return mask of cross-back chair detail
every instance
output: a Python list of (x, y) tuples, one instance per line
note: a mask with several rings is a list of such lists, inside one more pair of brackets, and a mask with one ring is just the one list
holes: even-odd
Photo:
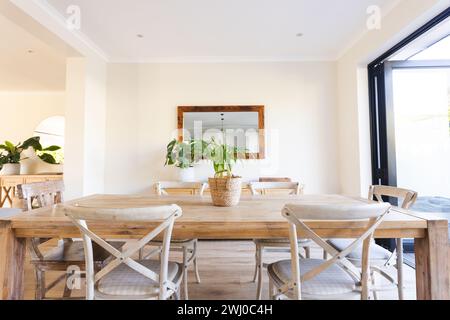
[[(29, 211), (38, 208), (49, 207), (64, 201), (63, 197), (64, 191), (64, 184), (62, 180), (58, 180), (54, 181), (40, 182), (35, 183), (18, 185), (17, 188), (18, 197), (22, 202), (23, 207), (21, 208), (25, 211)], [(28, 242), (30, 253), (34, 259), (44, 260), (44, 254), (39, 250), (39, 245), (49, 240), (50, 239), (31, 238)]]
[[(194, 266), (194, 270), (197, 283), (201, 282), (197, 263), (198, 243), (198, 239), (185, 239), (183, 240), (178, 240), (172, 241), (171, 250), (175, 251), (179, 251), (183, 253), (183, 265), (184, 273), (183, 277), (184, 285), (184, 299), (188, 300), (188, 274), (187, 270), (191, 262)], [(209, 185), (203, 182), (191, 182), (169, 181), (160, 181), (155, 184), (155, 191), (158, 196), (164, 196), (169, 195), (168, 189), (175, 190), (186, 191), (193, 196), (202, 196)], [(158, 250), (151, 250), (145, 257), (149, 257), (158, 252)], [(158, 245), (159, 241), (156, 241), (150, 245)], [(140, 255), (144, 257), (144, 250), (142, 249)]]
[[(386, 261), (382, 267), (375, 265), (372, 268), (392, 283), (397, 285), (398, 295), (400, 300), (404, 299), (403, 253), (403, 243), (402, 239), (396, 239), (396, 247), (390, 256)], [(395, 198), (399, 200), (404, 199), (400, 205), (402, 209), (408, 209), (417, 201), (418, 193), (414, 191), (402, 188), (380, 185), (372, 185), (369, 188), (368, 200), (374, 199), (379, 202), (384, 202), (383, 197), (388, 197)], [(397, 279), (395, 279), (387, 272), (384, 269), (394, 264), (394, 262), (396, 263), (397, 273)], [(390, 287), (379, 287), (379, 291), (390, 290)], [(377, 295), (376, 290), (374, 293), (376, 298)]]
[(207, 183), (197, 182), (189, 182), (167, 181), (160, 181), (155, 184), (155, 190), (158, 195), (169, 195), (169, 193), (165, 190), (168, 189), (185, 189), (198, 190), (198, 195), (203, 195), (205, 190), (208, 186)]
[[(253, 280), (253, 282), (257, 281), (257, 291), (256, 298), (261, 300), (263, 282), (262, 275), (262, 269), (268, 265), (263, 262), (263, 255), (265, 251), (274, 252), (289, 252), (289, 239), (253, 239), (256, 248), (255, 255), (255, 270)], [(298, 182), (285, 181), (290, 178), (271, 178), (271, 181), (248, 182), (250, 183), (248, 185), (253, 195), (267, 195), (269, 190), (280, 190), (288, 192), (292, 195), (299, 195), (303, 194), (304, 185), (303, 185)], [(307, 239), (299, 239), (298, 243), (305, 251), (305, 255), (308, 259), (310, 256), (310, 247), (312, 243)]]
[(63, 202), (64, 184), (62, 180), (58, 180), (54, 181), (40, 182), (35, 183), (18, 185), (17, 190), (19, 198), (23, 201), (25, 211), (31, 210), (35, 208), (40, 208), (54, 205), (55, 204)]
[(266, 192), (266, 190), (285, 190), (289, 191), (290, 189), (290, 194), (294, 195), (298, 195), (303, 194), (304, 185), (303, 185), (298, 182), (285, 182), (272, 181), (268, 182), (251, 182), (248, 184), (253, 195), (264, 195)]
[[(390, 205), (383, 203), (379, 204), (349, 205), (286, 205), (281, 214), (289, 221), (289, 230), (291, 249), (291, 263), (292, 277), (290, 281), (278, 287), (278, 292), (273, 296), (288, 295), (292, 289), (294, 299), (302, 299), (302, 283), (310, 280), (322, 273), (327, 271), (332, 265), (337, 264), (352, 277), (359, 286), (358, 290), (361, 290), (361, 299), (368, 299), (369, 295), (369, 249), (371, 240), (374, 232), (390, 209)], [(356, 239), (348, 246), (341, 251), (337, 250), (331, 246), (307, 225), (307, 220), (362, 220), (367, 221), (367, 225), (361, 232), (360, 236)], [(309, 238), (333, 256), (328, 260), (324, 260), (318, 265), (307, 272), (301, 275), (300, 268), (300, 261), (298, 258), (298, 242), (297, 229), (299, 229)], [(361, 271), (354, 266), (351, 262), (346, 259), (347, 254), (361, 244), (363, 242), (363, 266)]]
[(417, 199), (418, 193), (414, 191), (406, 189), (389, 186), (377, 185), (373, 185), (369, 187), (369, 192), (368, 199), (371, 200), (375, 199), (379, 202), (384, 202), (383, 196), (396, 198), (399, 199), (404, 199), (400, 207), (404, 209), (409, 209), (413, 205)]
[[(39, 246), (51, 239), (35, 238), (31, 238), (27, 240), (27, 246), (31, 256), (31, 261), (34, 266), (36, 279), (35, 298), (39, 300), (46, 298), (46, 293), (54, 287), (60, 282), (68, 279), (70, 275), (67, 272), (68, 265), (76, 265), (80, 267), (84, 262), (84, 258), (81, 251), (82, 246), (70, 239), (65, 239), (59, 240), (57, 245), (44, 253), (40, 250)], [(44, 207), (50, 207), (64, 201), (64, 184), (62, 180), (50, 181), (18, 185), (17, 190), (18, 196), (22, 203), (22, 210), (27, 211)], [(66, 272), (48, 285), (45, 280), (47, 271)], [(70, 298), (71, 290), (67, 285), (64, 288), (63, 298)]]
[[(83, 236), (85, 248), (87, 279), (86, 296), (88, 300), (97, 299), (109, 299), (132, 298), (130, 297), (116, 296), (105, 294), (97, 290), (96, 287), (101, 280), (104, 279), (122, 264), (126, 265), (134, 271), (159, 284), (159, 289), (156, 295), (139, 296), (138, 298), (145, 299), (152, 299), (157, 298), (165, 300), (174, 295), (178, 298), (179, 281), (175, 282), (168, 278), (169, 249), (172, 231), (175, 220), (181, 216), (182, 212), (181, 208), (175, 205), (139, 208), (114, 209), (98, 208), (92, 208), (76, 205), (72, 206), (68, 205), (59, 205), (54, 209), (61, 212), (65, 215), (78, 227)], [(161, 221), (159, 225), (139, 240), (130, 244), (121, 251), (116, 248), (97, 235), (88, 227), (90, 222), (96, 221), (139, 222), (150, 222)], [(150, 241), (162, 233), (163, 237), (162, 247), (160, 255), (160, 270), (159, 274), (145, 266), (142, 262), (134, 260), (132, 256), (139, 252)], [(95, 273), (94, 268), (93, 259), (92, 242), (96, 243), (111, 254), (113, 259), (106, 264), (101, 270)]]
[[(374, 243), (371, 248), (372, 288), (374, 297), (377, 298), (377, 291), (387, 291), (393, 289), (392, 283), (397, 287), (399, 300), (404, 300), (403, 253), (403, 243), (402, 239), (396, 239), (396, 249), (391, 252), (379, 245)], [(414, 191), (402, 188), (380, 185), (374, 185), (369, 187), (368, 198), (371, 201), (376, 201), (380, 203), (384, 202), (383, 196), (399, 200), (399, 205), (404, 209), (408, 209), (414, 204), (418, 197), (418, 193)], [(340, 249), (349, 243), (352, 239), (331, 239), (327, 242), (335, 248)], [(347, 258), (358, 267), (361, 263), (361, 257), (356, 251), (352, 251)], [(376, 285), (376, 280), (374, 272), (378, 273), (387, 280), (392, 284), (386, 285)], [(388, 269), (395, 264), (397, 271), (397, 278), (393, 277)], [(323, 255), (327, 256), (325, 250)]]

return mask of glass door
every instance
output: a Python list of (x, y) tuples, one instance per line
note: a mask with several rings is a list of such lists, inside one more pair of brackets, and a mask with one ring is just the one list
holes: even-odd
[[(374, 61), (368, 67), (369, 85), (372, 161), (372, 172), (373, 184), (390, 185), (417, 191), (420, 195), (412, 210), (433, 213), (450, 220), (450, 12), (449, 8), (407, 37)], [(376, 240), (391, 251), (395, 248), (395, 240)], [(413, 240), (404, 240), (405, 251), (413, 252)], [(397, 202), (393, 199), (386, 199), (396, 206)]]
[[(431, 210), (433, 203), (442, 202), (448, 199), (450, 206), (450, 67), (441, 67), (429, 68), (415, 67), (397, 68), (393, 63), (392, 68), (392, 108), (395, 151), (395, 160), (396, 182), (397, 186), (414, 190), (419, 193), (419, 204), (425, 206), (428, 201)], [(435, 207), (439, 211), (443, 211), (443, 207)]]

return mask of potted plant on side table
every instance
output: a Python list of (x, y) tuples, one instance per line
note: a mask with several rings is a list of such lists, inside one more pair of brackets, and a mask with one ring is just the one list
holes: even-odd
[(226, 144), (216, 142), (213, 138), (208, 144), (205, 154), (205, 158), (212, 161), (215, 173), (214, 177), (208, 179), (209, 183), (210, 191), (213, 203), (215, 206), (226, 207), (236, 206), (240, 200), (242, 184), (242, 178), (233, 175), (232, 170), (233, 166), (239, 157), (239, 151), (237, 147), (232, 147)]
[(207, 145), (205, 141), (199, 140), (192, 140), (184, 142), (178, 141), (177, 139), (173, 139), (167, 146), (167, 150), (165, 166), (170, 165), (179, 168), (179, 177), (181, 181), (186, 182), (191, 182), (195, 181), (195, 177), (194, 164), (201, 160), (203, 156), (203, 152)]
[(16, 145), (9, 141), (5, 141), (4, 144), (0, 144), (0, 175), (16, 175), (20, 174), (20, 166), (21, 156), (22, 152), (30, 147), (36, 148), (40, 148), (39, 137), (34, 137)]
[(39, 159), (42, 163), (38, 165), (41, 173), (50, 174), (48, 173), (57, 174), (63, 172), (63, 164), (64, 156), (62, 150), (60, 146), (54, 145), (47, 147), (40, 150), (36, 150), (36, 154)]

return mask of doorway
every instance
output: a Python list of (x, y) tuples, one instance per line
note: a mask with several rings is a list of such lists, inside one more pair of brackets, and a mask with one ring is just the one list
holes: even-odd
[[(369, 80), (372, 155), (372, 170), (373, 184), (396, 186), (417, 191), (419, 195), (418, 200), (411, 210), (437, 213), (450, 220), (450, 7), (368, 66)], [(413, 255), (413, 240), (404, 239), (405, 250)], [(379, 241), (385, 247), (391, 250), (395, 249), (395, 240)], [(414, 265), (414, 258), (408, 263)], [(392, 199), (386, 199), (397, 205)]]

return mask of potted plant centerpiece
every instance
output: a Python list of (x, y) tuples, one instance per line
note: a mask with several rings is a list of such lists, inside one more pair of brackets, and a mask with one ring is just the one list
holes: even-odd
[(33, 137), (21, 143), (15, 145), (9, 141), (5, 141), (4, 144), (0, 144), (0, 175), (16, 175), (20, 174), (20, 161), (23, 160), (21, 157), (23, 151), (28, 149), (29, 147), (36, 148), (40, 148), (39, 137)]
[(43, 147), (39, 145), (24, 152), (27, 157), (21, 161), (21, 174), (59, 174), (63, 173), (63, 163), (64, 157), (63, 152), (61, 147), (54, 145), (47, 147)]
[(232, 172), (233, 167), (239, 157), (240, 153), (237, 147), (233, 147), (223, 143), (219, 143), (212, 139), (207, 146), (205, 154), (205, 158), (211, 161), (213, 165), (215, 173), (214, 177), (208, 179), (209, 183), (210, 191), (213, 203), (215, 206), (226, 207), (236, 206), (239, 202), (241, 194), (242, 178), (237, 176), (234, 176)]
[(194, 166), (198, 161), (202, 159), (204, 150), (207, 144), (201, 140), (179, 141), (177, 139), (173, 139), (167, 146), (167, 150), (165, 166), (170, 165), (179, 168), (179, 177), (181, 181), (186, 182), (191, 182), (195, 181), (195, 175)]

